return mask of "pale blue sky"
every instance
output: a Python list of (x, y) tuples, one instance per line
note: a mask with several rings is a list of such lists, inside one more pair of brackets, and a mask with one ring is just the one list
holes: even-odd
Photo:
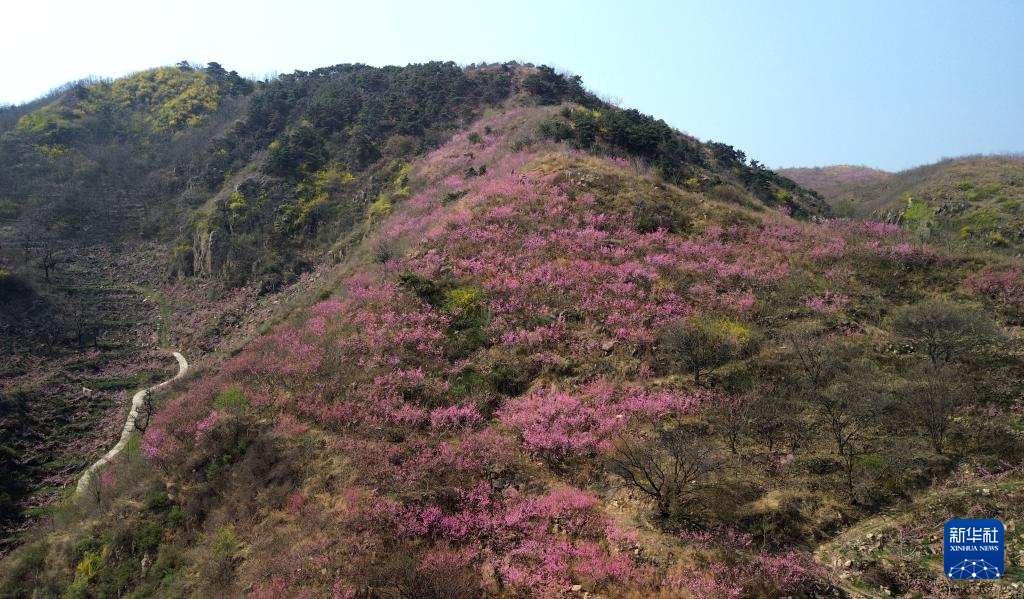
[(112, 76), (185, 59), (198, 62), (216, 61), (247, 76), (355, 62), (377, 65), (443, 60), (463, 62), (519, 60), (547, 64), (582, 75), (586, 85), (601, 95), (656, 116), (698, 137), (731, 143), (770, 166), (854, 163), (896, 170), (954, 155), (1024, 150), (1024, 2), (1012, 0), (853, 1), (693, 2), (523, 1), (496, 3), (429, 0), (337, 2), (308, 0), (227, 2), (186, 0), (173, 1), (73, 1), (8, 3), (2, 10), (0, 102), (23, 102), (63, 82), (89, 75)]

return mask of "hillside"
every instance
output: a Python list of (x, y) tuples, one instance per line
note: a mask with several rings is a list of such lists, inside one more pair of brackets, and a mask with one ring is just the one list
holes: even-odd
[(834, 165), (836, 166), (780, 169), (779, 173), (793, 180), (803, 187), (817, 191), (834, 207), (845, 205), (856, 201), (857, 195), (868, 189), (882, 184), (891, 177), (892, 173), (864, 166), (844, 165)]
[[(214, 351), (235, 335), (251, 334), (278, 300), (269, 297), (312, 276), (376, 195), (376, 178), (392, 179), (402, 160), (454, 131), (486, 105), (504, 100), (517, 76), (511, 68), (460, 69), (449, 63), (385, 69), (346, 65), (283, 76), (271, 82), (250, 82), (212, 63), (204, 68), (189, 64), (151, 69), (118, 80), (76, 82), (34, 103), (1, 111), (0, 121), (0, 340), (7, 350), (1, 362), (0, 399), (8, 409), (2, 421), (5, 489), (0, 525), (8, 534), (23, 527), (25, 516), (42, 516), (80, 468), (97, 456), (122, 417), (122, 393), (164, 374), (146, 351), (166, 344), (196, 354)], [(330, 144), (332, 165), (322, 165), (325, 144)], [(315, 235), (322, 223), (330, 223), (330, 237)], [(3, 534), (0, 548), (19, 538)]]
[[(42, 516), (76, 472), (97, 455), (123, 412), (123, 392), (160, 377), (174, 362), (158, 366), (145, 351), (168, 345), (193, 355), (223, 351), (270, 324), (259, 320), (278, 312), (276, 295), (300, 296), (313, 276), (362, 246), (369, 229), (409, 192), (403, 187), (412, 159), (437, 146), (486, 112), (500, 107), (575, 104), (564, 116), (545, 120), (543, 137), (634, 158), (673, 183), (779, 206), (805, 216), (828, 210), (819, 197), (745, 159), (726, 144), (702, 144), (639, 112), (615, 109), (585, 92), (578, 79), (564, 78), (550, 69), (507, 64), (460, 68), (449, 62), (374, 69), (363, 65), (339, 65), (253, 83), (214, 63), (155, 68), (112, 81), (77, 81), (31, 104), (0, 111), (0, 334), (5, 347), (0, 394), (10, 416), (3, 419), (6, 489), (0, 526), (20, 530), (26, 516)], [(63, 444), (69, 434), (84, 446)], [(17, 543), (16, 533), (0, 544)]]
[[(0, 564), (0, 597), (561, 597), (708, 597), (1007, 594), (1024, 581), (1024, 535), (1008, 524), (1006, 577), (974, 587), (955, 587), (932, 572), (934, 529), (916, 515), (926, 508), (1017, 519), (1024, 452), (1024, 385), (1021, 380), (1024, 271), (1018, 258), (926, 243), (893, 223), (833, 219), (820, 197), (724, 144), (700, 142), (636, 111), (608, 106), (553, 70), (514, 64), (463, 69), (436, 64), (401, 68), (340, 67), (288, 76), (238, 92), (245, 114), (208, 141), (210, 153), (158, 168), (172, 179), (201, 162), (222, 165), (206, 187), (170, 186), (152, 221), (162, 263), (160, 330), (197, 368), (157, 398), (161, 411), (84, 495), (60, 501)], [(849, 559), (848, 539), (877, 525), (880, 514), (903, 514), (886, 552)], [(88, 212), (59, 237), (101, 244)], [(21, 219), (52, 204), (15, 195)]]
[(861, 167), (829, 167), (806, 169), (782, 169), (780, 173), (821, 194), (834, 209), (842, 213), (900, 224), (919, 239), (966, 248), (980, 248), (1020, 255), (1024, 244), (1024, 158), (1017, 156), (971, 156), (944, 161), (892, 174)]

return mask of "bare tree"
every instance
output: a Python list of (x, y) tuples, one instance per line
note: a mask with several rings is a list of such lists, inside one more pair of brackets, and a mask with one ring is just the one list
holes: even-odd
[(821, 393), (815, 395), (815, 403), (832, 436), (836, 443), (836, 452), (843, 462), (847, 491), (852, 500), (854, 492), (856, 468), (860, 458), (868, 454), (872, 446), (872, 438), (878, 419), (884, 408), (884, 395), (870, 384), (864, 384), (851, 378), (845, 378)]
[(38, 328), (40, 336), (46, 344), (47, 352), (50, 356), (54, 353), (57, 347), (66, 337), (67, 326), (63, 319), (57, 313), (53, 313), (44, 318), (38, 320)]
[(966, 306), (939, 301), (927, 301), (905, 307), (899, 311), (893, 321), (894, 332), (915, 348), (923, 351), (929, 358), (934, 367), (955, 361), (963, 362), (986, 346), (998, 340), (1002, 336), (998, 326), (982, 311)]
[(740, 350), (740, 342), (714, 323), (700, 319), (692, 322), (679, 321), (666, 326), (659, 336), (658, 345), (660, 357), (671, 369), (692, 374), (696, 385), (702, 385), (702, 375), (736, 357)]
[(833, 380), (847, 369), (850, 359), (858, 352), (855, 348), (832, 337), (815, 335), (812, 331), (791, 335), (788, 339), (795, 357), (794, 384), (805, 394), (822, 390)]
[[(853, 379), (849, 374), (853, 364), (858, 361), (859, 349), (836, 339), (805, 334), (789, 337), (796, 360), (792, 381), (796, 394), (815, 407), (835, 441), (837, 453), (842, 453), (847, 437), (853, 434), (860, 422), (857, 416), (859, 403)], [(865, 368), (871, 368), (871, 363), (860, 359), (860, 364)]]
[(48, 246), (43, 249), (43, 254), (40, 262), (40, 266), (44, 271), (44, 279), (48, 284), (50, 273), (64, 260), (58, 250), (50, 246)]
[(788, 435), (791, 439), (794, 451), (800, 443), (796, 441), (800, 436), (800, 424), (798, 420), (798, 409), (794, 402), (787, 397), (759, 394), (751, 399), (747, 412), (749, 422), (748, 429), (751, 435), (759, 440), (766, 448), (769, 454), (774, 454), (776, 445), (782, 443)]
[(966, 388), (963, 382), (963, 377), (950, 368), (937, 368), (930, 365), (919, 368), (912, 373), (913, 380), (908, 382), (900, 388), (898, 393), (902, 403), (902, 407), (912, 421), (916, 422), (924, 431), (935, 452), (942, 455), (946, 438), (952, 424), (954, 415), (962, 404)]
[(76, 337), (79, 350), (85, 347), (86, 341), (91, 333), (95, 337), (97, 316), (95, 313), (95, 306), (91, 305), (87, 301), (77, 300), (69, 311), (70, 324)]
[(873, 381), (880, 380), (875, 363), (862, 356), (862, 348), (837, 339), (810, 335), (790, 337), (796, 357), (796, 391), (814, 408), (835, 444), (835, 453), (842, 459), (846, 489), (850, 499), (854, 499), (857, 466), (861, 458), (868, 454), (872, 447), (872, 436), (885, 405), (885, 397)]
[(737, 455), (740, 438), (751, 428), (751, 415), (752, 397), (744, 394), (721, 394), (708, 406), (709, 412), (709, 418), (712, 424), (728, 442), (731, 453)]
[(881, 410), (881, 394), (869, 385), (846, 379), (831, 386), (825, 391), (814, 396), (814, 402), (819, 412), (836, 444), (836, 453), (843, 454), (848, 445), (858, 440), (867, 428), (871, 426), (874, 418)]
[(631, 438), (628, 434), (621, 435), (610, 459), (612, 471), (629, 485), (639, 490), (654, 500), (660, 516), (678, 521), (692, 520), (696, 517), (703, 492), (711, 487), (710, 475), (716, 467), (712, 448), (708, 442), (689, 429), (682, 427), (675, 427), (655, 433), (654, 439)]

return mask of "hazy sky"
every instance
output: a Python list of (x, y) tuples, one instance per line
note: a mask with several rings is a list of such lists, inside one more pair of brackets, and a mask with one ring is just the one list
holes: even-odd
[(244, 75), (262, 75), (350, 62), (384, 65), (441, 59), (463, 63), (519, 60), (547, 64), (582, 75), (585, 85), (605, 97), (654, 115), (697, 137), (729, 142), (770, 166), (855, 163), (895, 170), (961, 154), (1024, 150), (1024, 1), (944, 0), (704, 2), (587, 1), (445, 2), (441, 0), (332, 2), (307, 0), (235, 2), (180, 0), (174, 2), (73, 0), (44, 3), (12, 2), (2, 8), (0, 102), (20, 103), (62, 83), (89, 75), (112, 76), (180, 61), (217, 62)]

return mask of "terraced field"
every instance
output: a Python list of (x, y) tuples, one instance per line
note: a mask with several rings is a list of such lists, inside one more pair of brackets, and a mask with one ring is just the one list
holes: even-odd
[(121, 424), (132, 390), (173, 375), (176, 364), (163, 353), (154, 351), (159, 312), (141, 289), (135, 287), (128, 268), (117, 268), (118, 260), (132, 261), (130, 252), (119, 256), (105, 248), (64, 248), (62, 262), (50, 275), (50, 281), (42, 283), (48, 296), (60, 303), (50, 314), (50, 330), (35, 338), (10, 334), (0, 344), (12, 349), (0, 356), (0, 449), (5, 459), (0, 462), (0, 469), (14, 492), (8, 492), (15, 505), (0, 516), (0, 551), (34, 520), (45, 514), (54, 500), (67, 490), (70, 482), (110, 444)]

